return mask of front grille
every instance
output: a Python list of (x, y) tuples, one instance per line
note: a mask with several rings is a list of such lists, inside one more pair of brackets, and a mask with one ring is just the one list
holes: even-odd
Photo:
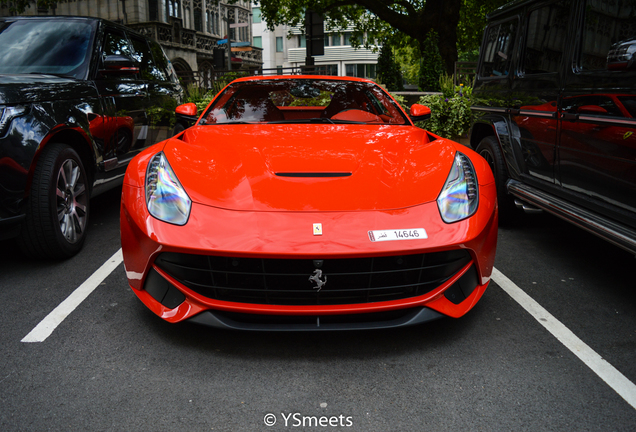
[[(226, 257), (171, 253), (161, 253), (155, 262), (156, 266), (193, 291), (211, 299), (244, 303), (276, 305), (329, 305), (367, 303), (403, 299), (423, 295), (437, 288), (472, 260), (466, 249), (443, 252), (370, 258), (332, 259), (267, 259)], [(323, 272), (319, 280), (326, 283), (318, 291), (317, 284), (309, 279), (318, 268)]]

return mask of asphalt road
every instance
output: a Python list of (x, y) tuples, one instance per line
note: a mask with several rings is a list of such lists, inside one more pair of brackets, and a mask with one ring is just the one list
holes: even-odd
[[(32, 261), (20, 255), (12, 242), (0, 242), (0, 302), (3, 306), (0, 327), (0, 431), (291, 431), (295, 430), (386, 431), (636, 431), (636, 410), (494, 281), (476, 308), (462, 319), (445, 319), (401, 330), (339, 333), (261, 334), (221, 331), (187, 324), (170, 326), (149, 312), (129, 289), (121, 263), (43, 342), (20, 342), (43, 319), (119, 249), (118, 206), (120, 189), (92, 200), (93, 212), (87, 245), (79, 256), (64, 262)], [(636, 381), (636, 290), (634, 257), (548, 215), (523, 216), (517, 225), (500, 229), (496, 268), (626, 378), (628, 394)]]

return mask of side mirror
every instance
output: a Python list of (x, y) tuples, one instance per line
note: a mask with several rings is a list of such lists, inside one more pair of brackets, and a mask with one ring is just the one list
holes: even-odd
[(409, 113), (410, 117), (413, 122), (421, 121), (429, 119), (431, 116), (431, 111), (429, 107), (423, 105), (417, 104), (413, 104), (410, 109)]
[(193, 125), (196, 121), (198, 119), (197, 108), (196, 104), (192, 103), (186, 103), (176, 107), (175, 111), (177, 118), (183, 120), (184, 127), (188, 127)]
[(185, 116), (197, 116), (197, 109), (196, 104), (192, 103), (188, 103), (180, 105), (175, 109), (176, 114), (177, 114)]
[(103, 74), (110, 74), (114, 73), (119, 74), (135, 74), (139, 73), (139, 68), (135, 62), (131, 59), (125, 56), (119, 55), (109, 55), (104, 58), (103, 63), (103, 68), (99, 72)]

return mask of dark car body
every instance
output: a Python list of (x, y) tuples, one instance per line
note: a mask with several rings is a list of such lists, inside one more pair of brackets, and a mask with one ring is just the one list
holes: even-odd
[(529, 211), (546, 210), (604, 238), (632, 253), (636, 253), (636, 70), (634, 66), (636, 47), (634, 17), (636, 1), (574, 0), (547, 1), (528, 0), (513, 2), (491, 13), (484, 35), (473, 94), (476, 119), (471, 131), (471, 145), (489, 161), (497, 182), (501, 222), (514, 217), (515, 204)]
[(121, 183), (128, 162), (144, 148), (168, 137), (170, 126), (159, 122), (155, 114), (165, 107), (171, 112), (184, 95), (171, 64), (158, 44), (122, 26), (97, 18), (59, 17), (0, 17), (0, 239), (15, 237), (24, 251), (34, 256), (51, 257), (68, 257), (79, 251), (85, 239), (90, 198)]

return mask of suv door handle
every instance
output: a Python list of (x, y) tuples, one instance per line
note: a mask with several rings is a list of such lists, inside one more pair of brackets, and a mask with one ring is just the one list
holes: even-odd
[(572, 122), (580, 120), (579, 119), (579, 114), (569, 113), (562, 113), (561, 117), (563, 120), (572, 121)]

